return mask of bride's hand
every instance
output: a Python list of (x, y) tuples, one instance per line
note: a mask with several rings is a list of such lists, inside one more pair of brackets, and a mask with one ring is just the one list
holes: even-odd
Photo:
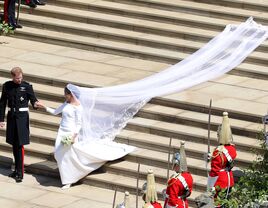
[(76, 141), (77, 133), (75, 133), (72, 137), (72, 143), (73, 145)]

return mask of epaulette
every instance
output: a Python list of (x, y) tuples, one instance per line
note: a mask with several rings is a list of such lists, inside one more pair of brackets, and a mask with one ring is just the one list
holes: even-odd
[(30, 83), (26, 81), (22, 81), (22, 83), (21, 84), (29, 86), (30, 85), (32, 85)]
[(212, 155), (212, 158), (215, 158), (219, 156), (220, 155), (222, 157), (224, 145), (219, 145), (221, 146), (216, 147), (214, 151), (217, 151), (216, 155)]
[[(169, 178), (168, 182), (168, 186), (170, 186), (174, 184), (179, 177), (180, 175), (180, 173), (175, 173)], [(172, 183), (170, 185), (169, 181), (173, 179), (177, 179)]]
[(7, 81), (3, 84), (6, 86), (7, 86), (13, 83), (14, 82), (10, 80), (8, 81)]
[(180, 173), (174, 173), (170, 178), (170, 179), (174, 178), (177, 179), (179, 177)]

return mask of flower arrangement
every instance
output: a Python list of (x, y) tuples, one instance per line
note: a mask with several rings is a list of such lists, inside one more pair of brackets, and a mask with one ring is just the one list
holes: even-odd
[(62, 136), (61, 143), (65, 146), (70, 146), (73, 142), (73, 138), (71, 134), (66, 135)]
[(4, 22), (0, 22), (0, 35), (7, 35), (14, 34), (14, 31), (12, 27), (10, 26), (9, 25), (9, 24)]

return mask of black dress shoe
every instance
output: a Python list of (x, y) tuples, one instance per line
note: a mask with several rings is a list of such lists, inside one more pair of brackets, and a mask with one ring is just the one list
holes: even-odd
[(19, 29), (23, 28), (23, 26), (19, 24), (14, 24), (13, 27), (17, 28), (15, 29)]
[(34, 0), (30, 1), (27, 5), (32, 8), (36, 8), (38, 6), (32, 1)]
[(18, 172), (14, 171), (12, 173), (8, 175), (8, 177), (15, 178), (17, 177), (17, 173)]
[(22, 27), (22, 25), (18, 24), (10, 24), (10, 27), (12, 27), (12, 30), (19, 29), (23, 28)]
[(33, 0), (36, 5), (46, 5), (46, 3), (44, 1), (40, 0)]
[(17, 176), (15, 179), (17, 183), (21, 183), (23, 178), (21, 176)]

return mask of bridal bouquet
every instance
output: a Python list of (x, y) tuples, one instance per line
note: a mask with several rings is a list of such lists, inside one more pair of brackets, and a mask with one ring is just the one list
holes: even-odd
[(67, 135), (62, 136), (61, 143), (65, 146), (70, 146), (73, 142), (73, 138), (71, 134)]

